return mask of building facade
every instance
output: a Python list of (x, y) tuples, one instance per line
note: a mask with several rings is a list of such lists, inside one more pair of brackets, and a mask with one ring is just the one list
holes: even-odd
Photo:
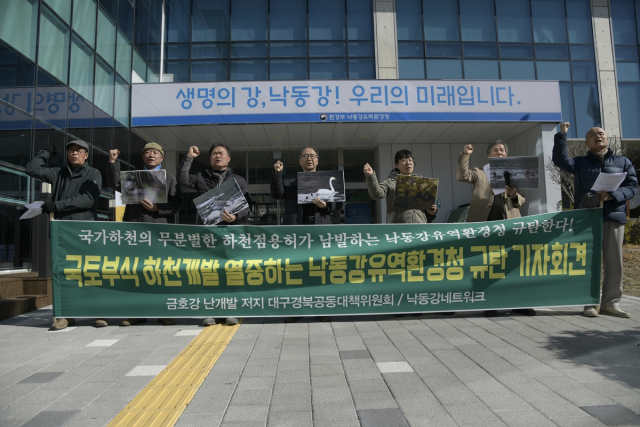
[[(416, 172), (441, 179), (439, 222), (445, 219), (447, 211), (470, 200), (471, 188), (455, 181), (455, 164), (464, 144), (472, 143), (483, 150), (491, 140), (505, 139), (515, 155), (538, 155), (547, 162), (556, 123), (473, 122), (435, 121), (383, 123), (274, 123), (184, 126), (132, 126), (132, 85), (198, 82), (426, 79), (558, 81), (563, 121), (571, 121), (570, 138), (580, 138), (593, 126), (602, 126), (608, 134), (630, 142), (640, 139), (640, 0), (276, 0), (2, 0), (0, 10), (0, 269), (29, 268), (37, 238), (30, 222), (18, 220), (25, 204), (42, 197), (42, 183), (26, 176), (25, 167), (30, 158), (52, 141), (61, 146), (73, 139), (86, 140), (92, 148), (89, 162), (104, 173), (110, 148), (120, 150), (124, 170), (141, 168), (140, 149), (152, 139), (168, 148), (163, 166), (172, 173), (191, 144), (207, 148), (220, 141), (233, 149), (231, 168), (246, 178), (255, 202), (252, 215), (253, 223), (276, 223), (281, 207), (269, 195), (268, 185), (273, 164), (278, 158), (295, 173), (299, 148), (309, 145), (319, 148), (321, 169), (344, 169), (348, 197), (353, 204), (335, 221), (374, 222), (384, 219), (384, 206), (369, 200), (361, 166), (369, 162), (383, 179), (391, 171), (393, 154), (400, 149), (411, 149), (417, 160)], [(560, 191), (548, 181), (538, 192), (531, 191), (527, 214), (557, 210)], [(101, 220), (112, 217), (113, 195), (105, 186), (99, 206)], [(195, 215), (190, 195), (177, 221), (191, 223)], [(478, 154), (471, 160), (481, 166), (487, 159)], [(206, 168), (207, 160), (198, 159), (193, 168)], [(65, 160), (60, 155), (49, 162), (59, 166)]]

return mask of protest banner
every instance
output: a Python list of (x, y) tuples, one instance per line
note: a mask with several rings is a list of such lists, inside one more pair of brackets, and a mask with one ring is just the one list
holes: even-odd
[(601, 209), (567, 211), (485, 223), (427, 224), (282, 226), (232, 226), (222, 227), (135, 223), (53, 221), (51, 226), (54, 317), (235, 317), (344, 315), (478, 310), (547, 306), (594, 305), (599, 302), (602, 216)]

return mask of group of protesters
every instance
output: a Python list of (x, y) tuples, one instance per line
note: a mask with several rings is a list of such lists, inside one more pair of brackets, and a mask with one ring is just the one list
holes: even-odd
[[(600, 306), (586, 306), (582, 315), (593, 317), (603, 314), (629, 319), (630, 315), (618, 306), (622, 294), (622, 248), (627, 211), (626, 201), (634, 197), (638, 184), (636, 172), (629, 158), (613, 154), (604, 130), (598, 127), (591, 128), (586, 134), (585, 143), (589, 151), (586, 156), (569, 158), (567, 147), (567, 133), (570, 123), (562, 123), (554, 141), (552, 163), (575, 176), (575, 207), (584, 208), (603, 207), (603, 238), (602, 242), (604, 279)], [(26, 170), (30, 176), (52, 184), (52, 200), (42, 204), (43, 213), (50, 214), (57, 220), (97, 220), (97, 203), (102, 185), (102, 173), (88, 165), (89, 147), (85, 141), (76, 140), (66, 143), (66, 165), (62, 167), (44, 167), (49, 157), (58, 153), (59, 149), (53, 141), (28, 163)], [(126, 204), (123, 221), (164, 223), (179, 212), (184, 203), (181, 186), (194, 189), (199, 196), (234, 178), (248, 202), (251, 200), (246, 181), (229, 167), (232, 151), (225, 145), (217, 143), (209, 149), (210, 167), (203, 172), (189, 173), (194, 159), (201, 154), (197, 146), (191, 146), (178, 167), (178, 178), (166, 172), (167, 203), (153, 203), (145, 199), (139, 204)], [(469, 159), (474, 150), (473, 145), (466, 145), (458, 160), (456, 177), (458, 181), (472, 184), (473, 191), (466, 222), (480, 222), (519, 218), (526, 200), (514, 185), (508, 185), (503, 189), (492, 189), (489, 180), (489, 165), (469, 169)], [(409, 150), (399, 150), (394, 157), (395, 167), (385, 181), (379, 182), (373, 168), (367, 163), (363, 169), (370, 197), (375, 200), (386, 199), (387, 223), (432, 223), (436, 217), (438, 208), (435, 204), (425, 211), (394, 206), (397, 175), (419, 176), (413, 173), (416, 161)], [(331, 224), (331, 216), (342, 209), (342, 203), (324, 201), (317, 197), (309, 204), (298, 204), (297, 180), (283, 180), (283, 162), (277, 161), (274, 165), (270, 188), (272, 198), (285, 200), (283, 225), (304, 225)], [(626, 173), (626, 178), (619, 188), (612, 192), (590, 191), (600, 172), (607, 173)], [(141, 152), (145, 170), (160, 170), (165, 152), (159, 144), (152, 142), (145, 145)], [(120, 192), (120, 152), (111, 149), (106, 173), (107, 187)], [(319, 162), (318, 150), (306, 146), (299, 152), (299, 164), (305, 174), (315, 172)], [(223, 212), (221, 218), (225, 225), (245, 224), (251, 208), (247, 207), (237, 213)], [(487, 151), (488, 158), (509, 156), (506, 142), (498, 140), (489, 144)], [(51, 329), (59, 330), (75, 323), (74, 319), (55, 318)], [(147, 320), (140, 318), (122, 320), (121, 326), (127, 326)], [(525, 315), (536, 315), (531, 307), (512, 310)], [(95, 327), (104, 327), (109, 323), (104, 319), (95, 319)], [(216, 318), (208, 318), (203, 321), (204, 327), (216, 324)], [(237, 318), (229, 317), (223, 320), (229, 325), (238, 324)], [(491, 317), (497, 315), (497, 310), (486, 310), (484, 316)], [(174, 319), (157, 319), (164, 324), (175, 324)], [(286, 322), (295, 322), (300, 318), (287, 318)], [(195, 223), (203, 224), (202, 218), (198, 216)], [(317, 317), (321, 321), (328, 321), (329, 317)]]

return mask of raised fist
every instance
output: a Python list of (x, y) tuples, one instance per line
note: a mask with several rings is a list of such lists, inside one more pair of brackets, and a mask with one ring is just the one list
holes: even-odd
[(283, 163), (282, 162), (278, 160), (274, 165), (274, 169), (277, 173), (278, 172), (282, 171), (283, 167)]
[(466, 145), (465, 145), (463, 153), (466, 154), (472, 154), (474, 150), (474, 147), (470, 144)]
[(560, 124), (560, 129), (561, 133), (567, 133), (568, 130), (570, 126), (570, 123), (568, 122), (564, 122)]
[(109, 163), (114, 163), (117, 158), (118, 158), (120, 153), (119, 150), (115, 149), (109, 151)]
[(369, 164), (368, 163), (364, 165), (364, 170), (363, 170), (366, 175), (371, 175), (373, 174), (373, 170)]
[(189, 157), (195, 158), (199, 156), (200, 154), (200, 152), (197, 146), (190, 146), (188, 154)]

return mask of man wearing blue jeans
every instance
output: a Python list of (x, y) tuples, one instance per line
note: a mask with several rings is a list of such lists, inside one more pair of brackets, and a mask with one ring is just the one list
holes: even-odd
[[(636, 172), (630, 160), (623, 156), (614, 155), (612, 150), (608, 147), (609, 141), (604, 130), (598, 127), (591, 128), (586, 134), (585, 143), (589, 150), (586, 156), (572, 158), (568, 156), (567, 143), (567, 134), (570, 124), (566, 122), (561, 124), (561, 131), (555, 135), (552, 160), (555, 165), (565, 171), (574, 175), (574, 207), (579, 206), (584, 198), (598, 194), (603, 207), (603, 237), (602, 242), (603, 264), (603, 280), (600, 313), (623, 318), (631, 318), (630, 314), (620, 309), (619, 304), (623, 291), (622, 277), (623, 273), (622, 245), (624, 240), (624, 224), (626, 223), (627, 211), (626, 201), (634, 197), (637, 191), (638, 182)], [(627, 172), (625, 179), (616, 191), (608, 192), (590, 190), (600, 173), (622, 173)], [(585, 306), (583, 316), (594, 317), (599, 315), (595, 306)]]

